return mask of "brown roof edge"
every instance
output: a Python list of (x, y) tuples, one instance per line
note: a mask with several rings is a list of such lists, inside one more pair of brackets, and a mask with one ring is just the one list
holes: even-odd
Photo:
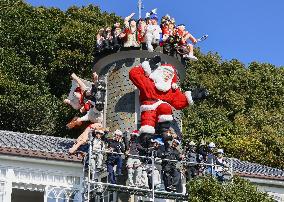
[(83, 158), (83, 157), (82, 153), (79, 153), (79, 155), (71, 155), (67, 153), (62, 153), (50, 152), (35, 150), (24, 149), (7, 147), (0, 147), (0, 154), (10, 155), (15, 156), (27, 157), (32, 158), (36, 158), (50, 160), (64, 161), (73, 162), (81, 162)]
[(257, 178), (264, 179), (273, 180), (284, 181), (284, 177), (282, 176), (270, 176), (264, 175), (258, 174), (260, 175), (256, 174), (245, 173), (237, 172), (233, 172), (237, 175), (242, 177), (246, 177)]

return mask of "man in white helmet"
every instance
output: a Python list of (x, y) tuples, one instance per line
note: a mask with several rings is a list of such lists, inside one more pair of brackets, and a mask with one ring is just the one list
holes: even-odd
[(224, 168), (228, 168), (229, 167), (227, 163), (224, 158), (224, 153), (223, 149), (218, 149), (217, 152), (216, 164), (215, 169), (217, 179), (222, 182), (225, 180), (224, 177)]
[(127, 167), (128, 171), (128, 185), (131, 186), (135, 186), (139, 187), (142, 186), (142, 165), (140, 158), (138, 157), (144, 150), (144, 149), (141, 145), (138, 140), (139, 132), (138, 130), (133, 130), (130, 134), (130, 138), (128, 147), (126, 153), (129, 154), (126, 167)]
[(187, 175), (187, 180), (191, 180), (193, 178), (197, 176), (197, 167), (198, 169), (197, 160), (196, 145), (194, 141), (190, 141), (187, 146), (186, 151), (186, 161), (189, 163), (186, 165)]
[(215, 143), (211, 142), (210, 142), (208, 146), (207, 161), (207, 162), (205, 163), (210, 164), (213, 166), (208, 166), (207, 171), (207, 173), (213, 175), (214, 177), (216, 173), (214, 168), (214, 164), (216, 164), (216, 157), (214, 153), (215, 147), (216, 149)]
[(92, 159), (91, 160), (93, 164), (93, 169), (94, 167), (97, 171), (101, 171), (103, 163), (103, 158), (105, 150), (105, 143), (102, 138), (104, 134), (104, 129), (102, 128), (96, 128), (92, 133), (94, 137), (93, 144), (93, 148), (94, 158)]
[(114, 137), (112, 140), (108, 140), (108, 149), (110, 152), (107, 156), (107, 160), (106, 162), (107, 166), (107, 170), (109, 174), (109, 182), (113, 184), (116, 184), (116, 180), (113, 168), (116, 164), (117, 166), (116, 171), (117, 175), (122, 175), (122, 167), (123, 161), (121, 155), (121, 154), (125, 152), (125, 147), (123, 143), (123, 138), (122, 140), (123, 133), (119, 130), (117, 129), (114, 133)]
[(178, 161), (182, 160), (183, 158), (183, 156), (177, 148), (180, 144), (182, 142), (178, 141), (180, 140), (174, 139), (170, 147), (166, 149), (164, 156), (164, 159), (162, 163), (163, 175), (164, 183), (166, 191), (172, 191), (176, 192), (181, 182), (181, 174), (179, 170), (178, 170), (176, 166)]

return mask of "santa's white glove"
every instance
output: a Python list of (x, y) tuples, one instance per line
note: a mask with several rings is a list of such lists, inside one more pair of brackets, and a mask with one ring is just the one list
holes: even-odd
[(184, 93), (187, 99), (189, 105), (192, 105), (194, 102), (192, 98), (191, 91), (187, 91)]
[(172, 83), (172, 89), (176, 90), (177, 88), (178, 90), (178, 86), (177, 83)]
[(149, 76), (150, 75), (152, 70), (151, 69), (149, 62), (150, 61), (144, 61), (144, 63), (143, 61), (141, 65), (144, 71), (146, 76)]

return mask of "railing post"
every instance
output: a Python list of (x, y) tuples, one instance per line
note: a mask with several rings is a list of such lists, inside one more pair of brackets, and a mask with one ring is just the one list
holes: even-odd
[(88, 143), (89, 147), (88, 154), (88, 182), (87, 180), (88, 186), (87, 201), (89, 202), (90, 200), (90, 193), (91, 177), (91, 159), (93, 158), (92, 155), (92, 133), (89, 133), (88, 136)]
[(230, 168), (231, 180), (233, 177), (233, 162), (230, 158)]
[(152, 167), (152, 201), (154, 202), (155, 198), (155, 193), (154, 178), (154, 174), (155, 164), (154, 159), (155, 161), (154, 155), (154, 151), (151, 152)]

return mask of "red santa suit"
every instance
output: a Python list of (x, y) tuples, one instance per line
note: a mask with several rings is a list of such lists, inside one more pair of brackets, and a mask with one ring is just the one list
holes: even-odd
[[(193, 103), (190, 91), (183, 93), (177, 88), (177, 75), (175, 70), (173, 66), (169, 64), (162, 65), (152, 72), (148, 60), (139, 65), (132, 68), (129, 73), (129, 78), (133, 83), (140, 91), (140, 98), (141, 124), (140, 133), (148, 133), (155, 134), (155, 127), (158, 122), (164, 122), (173, 120), (172, 111), (172, 107), (178, 110), (180, 110), (186, 107), (190, 104)], [(157, 85), (157, 77), (163, 78), (163, 72), (167, 72), (167, 71), (171, 72), (173, 76), (169, 79), (170, 85), (166, 87)]]

